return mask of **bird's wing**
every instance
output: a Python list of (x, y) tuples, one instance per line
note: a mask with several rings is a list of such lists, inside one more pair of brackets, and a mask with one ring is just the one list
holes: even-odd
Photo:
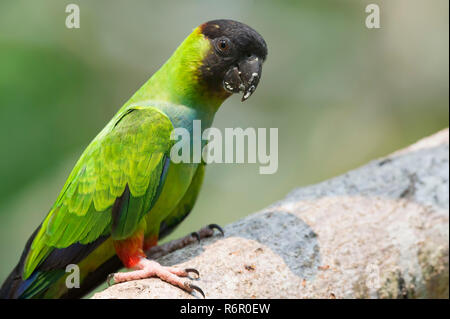
[(32, 243), (24, 265), (23, 277), (27, 278), (55, 248), (64, 248), (76, 243), (83, 244), (91, 243), (101, 236), (111, 236), (116, 239), (125, 238), (133, 233), (142, 217), (147, 213), (156, 200), (162, 187), (169, 162), (168, 156), (172, 143), (170, 136), (173, 126), (169, 118), (154, 107), (134, 107), (124, 111), (112, 120), (87, 148), (74, 168), (54, 205), (43, 222), (40, 229)]
[[(45, 298), (53, 298), (60, 297), (73, 299), (74, 298), (81, 298), (104, 281), (108, 274), (119, 271), (123, 265), (117, 256), (118, 255), (114, 255), (104, 262), (100, 262), (96, 258), (93, 262), (98, 262), (93, 270), (88, 270), (81, 268), (84, 266), (80, 265), (81, 271), (79, 271), (87, 276), (82, 278), (80, 284), (80, 288), (76, 289), (67, 289), (65, 285), (62, 290), (57, 287), (49, 293), (46, 292)], [(166, 219), (161, 223), (159, 235), (159, 240), (171, 233), (183, 220), (190, 212), (194, 205), (199, 193), (203, 180), (205, 169), (205, 164), (201, 164), (197, 169), (190, 185), (184, 196)], [(39, 299), (43, 297), (43, 295), (38, 295)]]
[[(201, 164), (197, 169), (190, 185), (184, 196), (166, 219), (160, 224), (159, 240), (171, 233), (184, 219), (191, 211), (196, 201), (203, 181), (205, 170), (205, 164)], [(66, 289), (62, 291), (56, 288), (56, 295), (49, 294), (52, 298), (56, 297), (73, 298), (80, 298), (104, 281), (108, 274), (119, 271), (122, 266), (121, 262), (116, 255), (114, 255), (103, 263), (97, 263), (95, 269), (91, 270), (86, 270), (81, 267), (81, 273), (88, 274), (80, 283), (80, 288), (76, 289)], [(98, 262), (98, 259), (92, 262)]]

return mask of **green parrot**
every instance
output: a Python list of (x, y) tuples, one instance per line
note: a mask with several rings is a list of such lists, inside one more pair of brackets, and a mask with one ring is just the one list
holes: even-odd
[[(196, 269), (180, 269), (173, 267), (164, 267), (154, 261), (147, 259), (144, 252), (173, 230), (191, 211), (201, 187), (205, 171), (205, 163), (176, 163), (170, 160), (170, 151), (175, 142), (170, 136), (175, 127), (186, 128), (192, 134), (194, 120), (200, 120), (203, 131), (211, 126), (216, 112), (225, 99), (235, 93), (243, 93), (242, 101), (246, 100), (255, 90), (261, 77), (262, 65), (267, 55), (267, 46), (262, 36), (249, 26), (233, 20), (213, 20), (205, 23), (194, 29), (162, 67), (124, 104), (112, 119), (87, 147), (73, 169), (54, 204), (45, 218), (29, 239), (17, 265), (1, 287), (0, 298), (73, 298), (82, 296), (106, 280), (108, 274), (118, 271), (123, 266), (134, 270), (112, 274), (115, 283), (155, 276), (189, 292), (202, 289), (181, 279)], [(76, 264), (80, 270), (80, 288), (69, 288), (66, 284), (66, 266)]]

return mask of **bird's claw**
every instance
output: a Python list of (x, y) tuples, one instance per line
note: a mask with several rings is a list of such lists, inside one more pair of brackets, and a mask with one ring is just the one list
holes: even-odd
[[(215, 224), (209, 224), (209, 225), (204, 228), (206, 228), (212, 231), (212, 233), (208, 235), (204, 236), (205, 237), (209, 237), (214, 235), (214, 229), (218, 230), (221, 234), (223, 237), (224, 235), (224, 230), (219, 225)], [(198, 241), (199, 244), (201, 242), (201, 238), (202, 238), (199, 232), (193, 232), (189, 235), (196, 238), (195, 239)], [(202, 230), (199, 231), (202, 232)]]
[(199, 271), (193, 268), (187, 268), (184, 270), (187, 274), (188, 272), (188, 277), (190, 272), (191, 272), (195, 274), (196, 274), (197, 277), (195, 278), (191, 278), (194, 279), (199, 279), (200, 277)]
[(199, 286), (194, 285), (189, 282), (185, 282), (184, 285), (187, 291), (192, 292), (194, 290), (198, 291), (203, 297), (204, 299), (206, 298), (204, 293), (201, 288), (197, 287)]
[[(115, 284), (114, 279), (114, 275), (116, 274), (112, 273), (107, 276), (107, 281), (108, 287), (109, 287)], [(113, 282), (111, 285), (111, 280), (113, 280)]]
[(215, 224), (210, 224), (209, 223), (208, 228), (212, 230), (216, 229), (220, 232), (223, 237), (224, 235), (224, 230), (219, 225)]
[(191, 236), (196, 238), (199, 243), (201, 239), (201, 238), (198, 232), (193, 232), (192, 231)]

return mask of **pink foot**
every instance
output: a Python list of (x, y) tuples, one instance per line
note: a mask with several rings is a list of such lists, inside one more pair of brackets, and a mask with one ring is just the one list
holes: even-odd
[(158, 277), (160, 279), (189, 292), (196, 290), (200, 292), (205, 297), (203, 291), (198, 287), (192, 284), (188, 281), (184, 281), (179, 277), (188, 277), (190, 272), (195, 273), (199, 279), (199, 274), (197, 270), (191, 268), (189, 269), (181, 269), (173, 267), (168, 267), (162, 266), (155, 261), (149, 260), (143, 257), (136, 266), (137, 270), (128, 272), (110, 274), (108, 277), (108, 285), (111, 279), (113, 279), (115, 283), (119, 283), (128, 281), (154, 277)]

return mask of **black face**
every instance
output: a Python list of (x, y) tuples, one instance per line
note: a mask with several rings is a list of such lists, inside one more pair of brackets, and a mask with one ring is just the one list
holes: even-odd
[(201, 26), (202, 33), (210, 40), (213, 48), (212, 52), (205, 58), (204, 63), (201, 69), (202, 77), (210, 89), (217, 91), (222, 91), (229, 94), (243, 92), (242, 102), (248, 99), (255, 90), (261, 77), (262, 65), (266, 58), (267, 54), (267, 46), (262, 36), (253, 29), (242, 23), (231, 20), (214, 20), (206, 23)]

